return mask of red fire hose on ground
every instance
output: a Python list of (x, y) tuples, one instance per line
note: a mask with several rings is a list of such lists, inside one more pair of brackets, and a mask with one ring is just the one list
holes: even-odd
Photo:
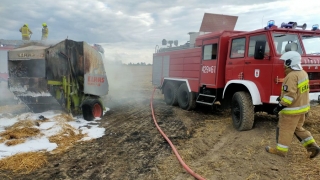
[(182, 159), (175, 147), (170, 140), (166, 135), (161, 129), (158, 124), (154, 114), (153, 103), (154, 91), (155, 93), (156, 88), (154, 88), (150, 102), (150, 103), (152, 114), (153, 119), (156, 126), (159, 131), (163, 137), (164, 137), (171, 147), (176, 156), (180, 163), (186, 171), (194, 177), (198, 179), (199, 180), (205, 180), (205, 179), (190, 169), (185, 163)]

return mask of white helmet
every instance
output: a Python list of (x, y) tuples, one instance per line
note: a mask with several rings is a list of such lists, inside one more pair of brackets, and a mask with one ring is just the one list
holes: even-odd
[(294, 51), (287, 51), (289, 52), (285, 52), (280, 58), (280, 60), (283, 60), (286, 67), (289, 67), (294, 70), (302, 70), (301, 61), (301, 56), (298, 52)]

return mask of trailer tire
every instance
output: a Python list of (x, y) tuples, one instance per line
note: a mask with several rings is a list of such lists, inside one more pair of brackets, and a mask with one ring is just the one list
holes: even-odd
[(175, 83), (171, 81), (170, 81), (166, 83), (164, 89), (164, 98), (167, 105), (171, 105), (173, 106), (178, 105), (178, 101), (177, 94), (179, 86)]
[(83, 118), (88, 121), (91, 121), (95, 119), (96, 118), (101, 118), (103, 114), (103, 107), (100, 101), (96, 99), (90, 99), (88, 100), (87, 100), (83, 103), (82, 108)]
[(187, 85), (184, 83), (182, 83), (178, 89), (178, 103), (180, 107), (181, 108), (189, 111), (195, 108), (196, 106), (196, 104), (195, 93), (191, 92), (189, 92)]
[(231, 108), (233, 124), (234, 128), (238, 130), (239, 131), (243, 131), (252, 129), (254, 122), (254, 108), (250, 94), (246, 92), (242, 91), (241, 92), (237, 92), (233, 95)]

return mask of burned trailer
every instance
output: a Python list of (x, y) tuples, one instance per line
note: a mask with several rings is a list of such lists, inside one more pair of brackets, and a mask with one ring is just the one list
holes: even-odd
[(8, 69), (9, 73), (8, 86), (11, 92), (29, 107), (31, 111), (37, 113), (49, 110), (64, 110), (74, 115), (83, 114), (84, 119), (91, 120), (98, 117), (102, 117), (105, 108), (103, 104), (102, 97), (108, 94), (108, 81), (104, 67), (103, 60), (101, 54), (85, 42), (78, 42), (71, 40), (65, 40), (52, 46), (45, 46), (33, 45), (15, 49), (8, 52)]

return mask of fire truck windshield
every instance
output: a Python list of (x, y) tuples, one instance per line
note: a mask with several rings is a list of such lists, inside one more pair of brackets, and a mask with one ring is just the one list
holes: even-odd
[(303, 45), (305, 50), (305, 53), (309, 55), (320, 55), (320, 38), (319, 36), (309, 35), (303, 35), (301, 36)]
[(298, 51), (301, 55), (302, 53), (302, 51), (300, 43), (298, 39), (298, 35), (296, 34), (289, 34), (277, 33), (273, 33), (273, 39), (275, 47), (277, 54), (281, 54), (285, 53), (285, 48), (286, 44), (291, 43), (293, 42), (298, 44)]

